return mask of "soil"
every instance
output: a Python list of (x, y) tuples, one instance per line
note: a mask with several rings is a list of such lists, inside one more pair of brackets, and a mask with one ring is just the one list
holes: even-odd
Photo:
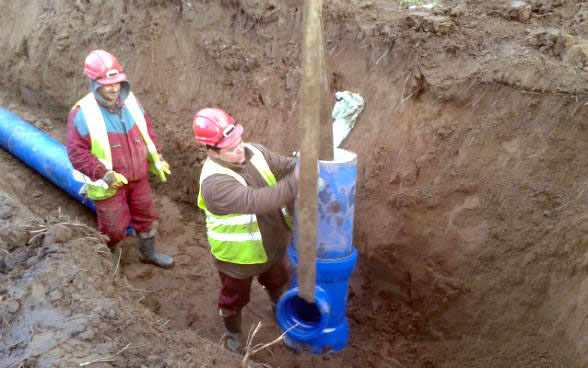
[[(199, 188), (195, 178), (206, 154), (193, 138), (190, 119), (201, 106), (218, 106), (230, 112), (245, 126), (245, 138), (286, 155), (298, 149), (303, 1), (267, 0), (141, 0), (112, 2), (97, 0), (18, 2), (1, 0), (0, 104), (65, 145), (67, 111), (89, 90), (82, 63), (89, 50), (102, 47), (116, 55), (127, 72), (132, 88), (150, 115), (173, 172), (167, 183), (151, 180), (160, 219), (158, 249), (175, 257), (176, 266), (168, 271), (139, 263), (132, 236), (124, 240), (121, 266), (116, 269), (96, 228), (95, 214), (4, 150), (0, 151), (0, 367), (312, 367), (475, 367), (588, 367), (588, 175), (588, 0), (534, 0), (520, 1), (438, 0), (433, 8), (409, 8), (400, 0), (325, 0), (322, 10), (331, 90), (359, 93), (367, 105), (342, 147), (359, 155), (353, 243), (360, 257), (350, 281), (347, 310), (351, 338), (346, 348), (334, 354), (314, 355), (296, 352), (278, 342), (245, 361), (221, 347), (222, 325), (216, 306), (219, 281), (209, 255), (202, 213), (193, 205)], [(244, 309), (244, 327), (263, 323), (253, 342), (270, 342), (280, 335), (264, 291), (256, 284), (250, 304)]]

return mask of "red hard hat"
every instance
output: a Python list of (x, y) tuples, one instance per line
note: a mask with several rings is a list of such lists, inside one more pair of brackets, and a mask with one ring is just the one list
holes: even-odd
[(229, 115), (223, 110), (216, 108), (203, 108), (194, 115), (193, 122), (193, 129), (195, 136), (197, 142), (220, 148), (224, 148), (232, 146), (243, 134), (243, 127), (239, 124)]
[(85, 60), (84, 73), (97, 82), (104, 85), (109, 85), (119, 83), (126, 80), (126, 75), (115, 56), (104, 50), (94, 50), (89, 53)]

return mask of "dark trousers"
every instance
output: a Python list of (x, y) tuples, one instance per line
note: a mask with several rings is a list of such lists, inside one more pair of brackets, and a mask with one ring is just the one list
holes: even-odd
[(93, 201), (97, 211), (98, 223), (98, 230), (109, 237), (108, 247), (113, 248), (126, 236), (127, 229), (129, 225), (137, 232), (147, 232), (151, 230), (157, 218), (157, 213), (153, 203), (151, 189), (147, 177), (138, 181), (130, 182), (117, 190), (115, 196), (102, 200)]
[[(253, 277), (242, 279), (235, 279), (219, 271), (221, 286), (218, 300), (218, 304), (220, 312), (223, 317), (231, 317), (237, 314), (250, 300), (251, 285)], [(281, 261), (277, 262), (269, 269), (263, 273), (257, 276), (258, 282), (269, 292), (279, 289), (284, 285), (289, 282), (289, 274), (288, 263), (285, 256)]]

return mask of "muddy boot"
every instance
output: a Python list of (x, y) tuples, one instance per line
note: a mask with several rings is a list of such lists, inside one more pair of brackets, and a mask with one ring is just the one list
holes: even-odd
[(243, 346), (242, 338), (241, 323), (241, 310), (235, 316), (229, 317), (223, 317), (225, 328), (225, 344), (226, 348), (233, 352), (241, 354)]
[(273, 314), (275, 315), (277, 307), (277, 305), (281, 296), (289, 289), (289, 283), (286, 283), (279, 288), (275, 290), (271, 290), (271, 291), (266, 289), (266, 291), (269, 296)]
[(137, 244), (139, 251), (139, 258), (141, 262), (146, 263), (150, 263), (163, 268), (169, 268), (174, 265), (174, 261), (172, 257), (162, 254), (158, 253), (154, 251), (155, 242), (155, 238), (156, 230), (149, 231), (151, 232), (136, 233)]

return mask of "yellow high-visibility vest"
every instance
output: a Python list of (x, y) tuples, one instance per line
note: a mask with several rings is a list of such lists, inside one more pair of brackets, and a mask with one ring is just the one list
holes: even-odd
[[(101, 161), (107, 170), (112, 170), (112, 159), (109, 140), (103, 115), (93, 93), (90, 93), (78, 101), (74, 107), (79, 106), (84, 115), (91, 141), (91, 153)], [(127, 108), (139, 130), (147, 148), (150, 165), (150, 172), (159, 175), (160, 179), (165, 183), (166, 179), (156, 147), (149, 135), (145, 118), (133, 93), (130, 92), (125, 102)], [(74, 178), (79, 181), (84, 182), (86, 186), (88, 197), (94, 200), (101, 200), (106, 199), (114, 195), (116, 190), (111, 188), (101, 179), (94, 181), (79, 171), (74, 170)]]
[[(212, 253), (217, 259), (228, 262), (242, 264), (252, 264), (263, 263), (267, 261), (267, 256), (263, 247), (262, 239), (256, 216), (255, 214), (230, 214), (221, 216), (211, 213), (207, 208), (200, 190), (199, 192), (197, 206), (205, 211), (206, 217), (207, 234)], [(217, 163), (208, 158), (201, 169), (200, 184), (208, 177), (214, 174), (224, 174), (233, 177), (243, 185), (247, 186), (244, 178), (232, 170)], [(259, 150), (250, 144), (245, 144), (253, 153), (251, 163), (258, 170), (269, 186), (275, 185), (277, 181), (263, 155)], [(282, 214), (288, 227), (292, 230), (292, 222), (286, 211), (285, 207), (282, 207)]]

